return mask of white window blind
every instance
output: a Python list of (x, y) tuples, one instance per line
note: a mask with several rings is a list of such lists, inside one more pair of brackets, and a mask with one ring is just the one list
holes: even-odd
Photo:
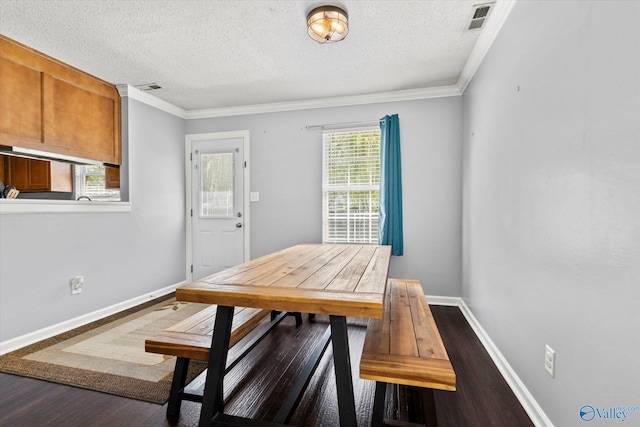
[(380, 128), (366, 128), (323, 132), (323, 243), (362, 243), (377, 244), (378, 240), (379, 195), (380, 187)]

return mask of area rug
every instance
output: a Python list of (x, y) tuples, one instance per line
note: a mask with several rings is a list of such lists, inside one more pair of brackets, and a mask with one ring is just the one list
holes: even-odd
[[(170, 294), (161, 300), (155, 300), (1, 356), (0, 361), (0, 371), (108, 393), (158, 404), (164, 404), (168, 399), (176, 357), (144, 352), (144, 343), (146, 339), (205, 308), (203, 304), (177, 302)], [(189, 382), (205, 369), (204, 362), (192, 361), (188, 375)]]

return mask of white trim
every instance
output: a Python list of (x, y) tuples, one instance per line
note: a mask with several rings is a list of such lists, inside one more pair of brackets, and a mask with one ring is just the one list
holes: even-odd
[(487, 20), (465, 65), (456, 85), (460, 93), (463, 94), (492, 45), (514, 6), (517, 0), (498, 0), (492, 7), (491, 15)]
[(186, 232), (185, 244), (186, 272), (185, 276), (187, 282), (191, 282), (193, 278), (192, 266), (193, 262), (192, 243), (192, 217), (191, 213), (192, 205), (192, 193), (191, 188), (192, 184), (191, 157), (192, 142), (189, 135), (185, 135), (185, 210)]
[(442, 296), (426, 295), (426, 298), (429, 304), (445, 306), (453, 306), (460, 307), (462, 302), (461, 298), (457, 297)]
[(456, 96), (462, 95), (457, 85), (444, 86), (367, 94), (284, 102), (237, 106), (206, 109), (188, 110), (178, 107), (151, 94), (140, 90), (130, 85), (117, 85), (118, 91), (122, 97), (129, 97), (146, 104), (184, 119), (198, 119), (278, 112), (347, 106), (423, 99)]
[(108, 202), (64, 200), (26, 199), (2, 199), (0, 202), (0, 215), (13, 214), (35, 214), (68, 213), (126, 213), (131, 212), (131, 202)]
[(462, 298), (460, 308), (465, 317), (491, 357), (504, 378), (531, 419), (535, 426), (544, 427), (554, 427), (550, 419), (549, 419), (513, 369), (475, 317)]
[(14, 338), (0, 342), (0, 355), (2, 355), (51, 337), (65, 332), (130, 308), (168, 294), (175, 291), (176, 288), (185, 284), (185, 282), (181, 282), (116, 304), (51, 326)]
[(436, 305), (458, 306), (467, 321), (487, 351), (494, 363), (535, 426), (540, 427), (553, 427), (552, 422), (547, 416), (523, 383), (487, 333), (482, 327), (462, 298), (453, 297), (426, 296), (428, 303)]
[(243, 144), (244, 160), (246, 163), (243, 179), (244, 183), (243, 193), (244, 237), (244, 253), (243, 255), (245, 263), (250, 260), (250, 167), (250, 133), (247, 129), (242, 131), (216, 132), (212, 133), (190, 134), (185, 135), (185, 207), (186, 229), (185, 249), (186, 257), (186, 277), (188, 282), (193, 281), (193, 275), (191, 270), (191, 266), (193, 262), (192, 243), (192, 219), (191, 215), (192, 203), (192, 188), (191, 157), (192, 145), (193, 141), (243, 138)]
[(347, 106), (422, 99), (455, 96), (462, 95), (456, 85), (417, 89), (358, 95), (306, 100), (241, 106), (216, 108), (199, 110), (187, 110), (185, 119), (191, 119), (208, 118), (267, 113)]
[(184, 109), (161, 99), (149, 93), (140, 90), (130, 85), (122, 84), (116, 86), (121, 97), (127, 97), (131, 98), (158, 109), (179, 117), (185, 119), (188, 111)]

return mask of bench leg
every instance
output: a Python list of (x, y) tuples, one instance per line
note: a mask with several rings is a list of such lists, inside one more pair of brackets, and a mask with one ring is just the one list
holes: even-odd
[(386, 397), (387, 383), (377, 381), (375, 390), (373, 411), (372, 415), (371, 424), (372, 427), (384, 427), (385, 403)]
[(188, 368), (190, 359), (186, 358), (178, 357), (176, 363), (173, 376), (166, 414), (168, 418), (175, 418), (179, 417), (182, 400), (182, 392), (185, 386)]

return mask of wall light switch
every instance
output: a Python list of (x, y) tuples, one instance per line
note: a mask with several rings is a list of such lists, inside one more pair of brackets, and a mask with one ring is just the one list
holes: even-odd
[(253, 202), (259, 202), (260, 200), (259, 192), (251, 192), (250, 195), (250, 201)]

